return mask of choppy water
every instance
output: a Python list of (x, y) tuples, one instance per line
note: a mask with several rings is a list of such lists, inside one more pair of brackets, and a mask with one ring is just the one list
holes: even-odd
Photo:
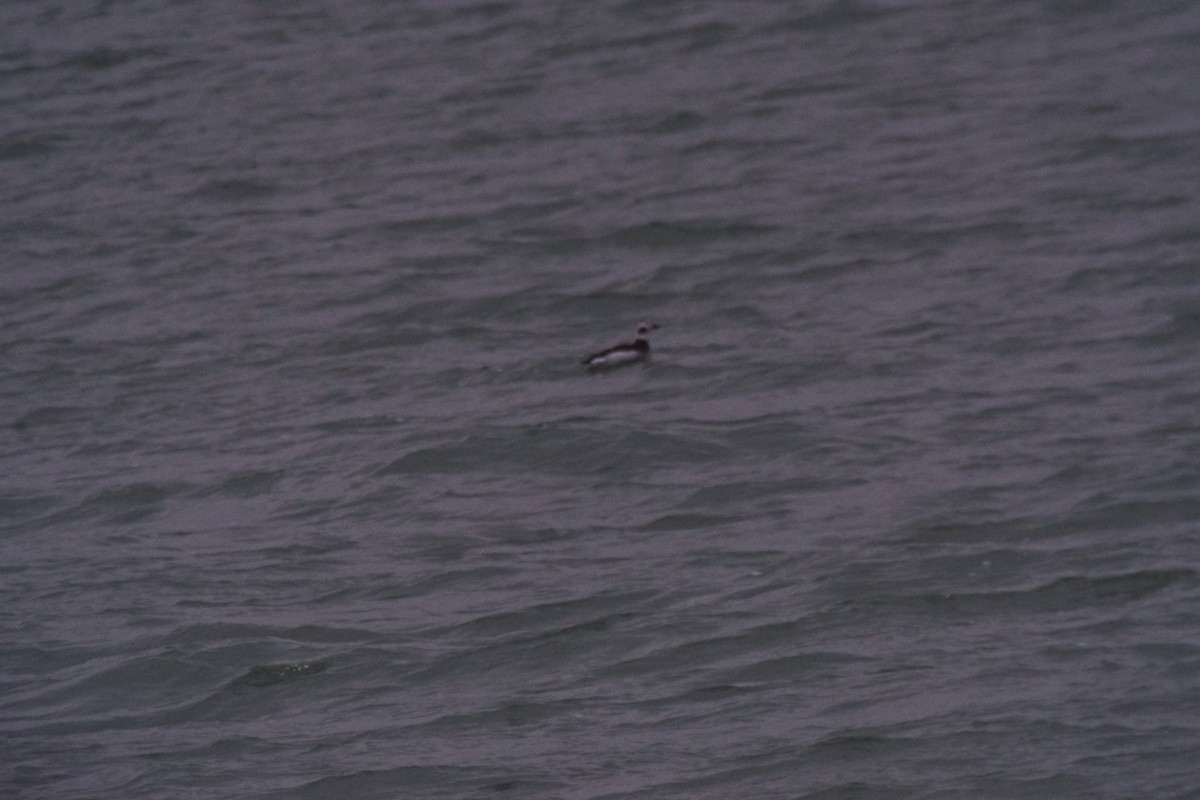
[[(1200, 796), (1200, 108), (1200, 7), (1188, 2), (533, 2), (145, 2), (5, 3), (0, 11), (0, 454), (0, 796), (27, 798), (1179, 798)], [(651, 363), (589, 376), (577, 362), (649, 318), (661, 323)]]

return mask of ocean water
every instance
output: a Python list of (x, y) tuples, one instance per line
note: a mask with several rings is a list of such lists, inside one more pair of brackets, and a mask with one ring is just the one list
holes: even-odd
[[(0, 5), (0, 741), (0, 798), (548, 798), (1194, 798), (1200, 795), (1200, 12), (1194, 2), (911, 0), (293, 2), (20, 2)], [(580, 358), (630, 334), (642, 318), (659, 322), (649, 362), (588, 374)]]

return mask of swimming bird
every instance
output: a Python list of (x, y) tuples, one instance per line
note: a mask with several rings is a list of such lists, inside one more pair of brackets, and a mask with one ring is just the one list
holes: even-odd
[(650, 322), (642, 322), (637, 328), (636, 337), (632, 343), (621, 343), (594, 354), (584, 359), (582, 363), (586, 365), (591, 369), (597, 369), (632, 363), (648, 357), (650, 350), (650, 346), (646, 337), (649, 332), (658, 328), (657, 324)]

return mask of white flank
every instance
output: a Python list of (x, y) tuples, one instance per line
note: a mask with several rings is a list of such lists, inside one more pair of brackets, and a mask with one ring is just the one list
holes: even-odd
[(639, 359), (643, 354), (636, 350), (619, 350), (612, 352), (598, 355), (589, 360), (588, 366), (613, 366), (628, 363)]

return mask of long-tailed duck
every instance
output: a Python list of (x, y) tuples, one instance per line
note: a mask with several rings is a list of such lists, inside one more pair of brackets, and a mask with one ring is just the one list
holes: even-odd
[(635, 340), (631, 343), (621, 343), (587, 357), (582, 363), (586, 365), (591, 369), (597, 369), (632, 363), (647, 357), (650, 351), (650, 346), (646, 337), (649, 332), (658, 328), (656, 324), (648, 322), (642, 322), (637, 328)]

